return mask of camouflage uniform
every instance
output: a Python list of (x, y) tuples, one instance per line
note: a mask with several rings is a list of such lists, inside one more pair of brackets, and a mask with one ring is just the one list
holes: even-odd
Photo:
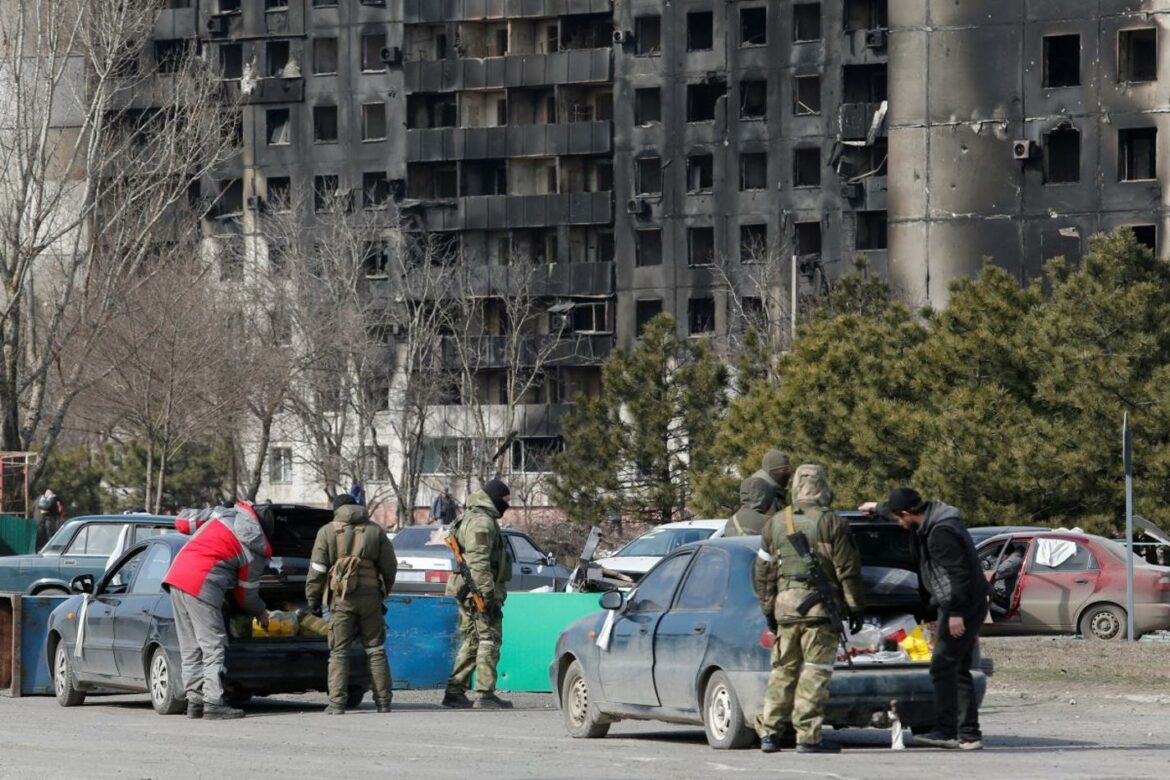
[(801, 617), (796, 608), (813, 592), (804, 567), (788, 540), (790, 515), (794, 531), (803, 531), (838, 600), (854, 615), (864, 611), (864, 595), (859, 554), (846, 525), (829, 508), (832, 496), (824, 467), (804, 464), (797, 469), (793, 482), (794, 506), (773, 516), (763, 529), (760, 553), (755, 566), (755, 586), (765, 615), (774, 615), (780, 631), (772, 654), (772, 667), (763, 710), (755, 722), (760, 737), (780, 734), (789, 721), (795, 728), (799, 744), (819, 744), (838, 643), (837, 627), (831, 625), (822, 604), (818, 604)]
[[(388, 709), (392, 699), (392, 678), (385, 650), (386, 628), (382, 605), (396, 578), (397, 560), (392, 544), (382, 528), (369, 520), (367, 508), (354, 504), (344, 504), (335, 509), (333, 522), (320, 528), (315, 541), (306, 586), (306, 597), (311, 609), (320, 607), (323, 598), (330, 609), (328, 681), (330, 705), (332, 712), (346, 707), (350, 650), (355, 633), (360, 632), (369, 667), (374, 699), (380, 710)], [(356, 588), (342, 597), (332, 593), (329, 572), (340, 559), (347, 556), (360, 556)]]

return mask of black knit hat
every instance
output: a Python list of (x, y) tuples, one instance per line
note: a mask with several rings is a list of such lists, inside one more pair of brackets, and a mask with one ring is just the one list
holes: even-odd
[(343, 493), (335, 496), (332, 501), (332, 509), (335, 511), (341, 507), (347, 505), (355, 505), (357, 502), (352, 496), (346, 493)]
[(483, 491), (491, 498), (495, 501), (501, 500), (510, 495), (510, 489), (501, 479), (492, 479), (483, 485)]
[(921, 510), (925, 503), (917, 491), (909, 487), (900, 487), (892, 490), (886, 503), (879, 507), (879, 513), (892, 515), (902, 512), (910, 512), (917, 513)]

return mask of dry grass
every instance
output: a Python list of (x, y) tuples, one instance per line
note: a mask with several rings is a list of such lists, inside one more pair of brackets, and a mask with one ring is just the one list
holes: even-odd
[(1170, 693), (1170, 641), (1098, 642), (1062, 636), (1054, 637), (986, 638), (982, 640), (983, 652), (995, 660), (995, 672), (988, 689), (1001, 692), (1024, 691), (1036, 695), (1061, 695), (1079, 691), (1098, 694), (1147, 694), (1161, 696)]

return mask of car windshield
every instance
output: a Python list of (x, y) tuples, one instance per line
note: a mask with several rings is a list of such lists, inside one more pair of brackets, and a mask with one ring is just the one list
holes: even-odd
[(53, 553), (59, 553), (63, 551), (74, 534), (81, 522), (80, 520), (73, 520), (65, 523), (50, 539), (41, 550), (40, 552), (44, 554)]
[(403, 529), (393, 538), (393, 547), (398, 555), (409, 554), (424, 555), (449, 554), (444, 542), (438, 526), (420, 526)]
[(662, 557), (682, 545), (707, 539), (714, 533), (715, 529), (711, 528), (693, 528), (655, 529), (650, 531), (634, 540), (617, 552), (613, 557)]

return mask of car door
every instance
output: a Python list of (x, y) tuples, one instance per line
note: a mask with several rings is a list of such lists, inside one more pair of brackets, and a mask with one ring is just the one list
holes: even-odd
[(654, 639), (654, 681), (662, 706), (694, 711), (698, 706), (695, 682), (708, 647), (716, 620), (726, 600), (730, 568), (730, 555), (717, 547), (706, 546), (699, 550), (687, 572), (674, 604), (659, 622)]
[(85, 608), (82, 632), (81, 665), (89, 674), (110, 678), (118, 676), (114, 642), (116, 614), (128, 594), (130, 584), (145, 555), (145, 548), (137, 548), (126, 556), (98, 583), (96, 591)]
[(557, 581), (557, 567), (548, 565), (548, 556), (544, 553), (524, 534), (505, 534), (511, 545), (513, 564), (513, 577), (509, 586), (516, 590), (529, 591), (548, 586), (555, 587), (561, 583)]
[(123, 597), (114, 614), (114, 652), (119, 676), (124, 679), (140, 682), (145, 682), (145, 672), (143, 649), (148, 638), (158, 602), (163, 598), (162, 582), (171, 563), (171, 549), (169, 545), (157, 542), (146, 545), (145, 554), (127, 594)]
[(1100, 574), (1100, 567), (1088, 547), (1079, 541), (1039, 537), (1034, 540), (1020, 581), (1019, 608), (1021, 628), (1038, 631), (1075, 631), (1076, 615), (1095, 591)]
[(654, 636), (660, 620), (670, 606), (683, 574), (693, 555), (693, 550), (686, 550), (665, 559), (641, 580), (637, 589), (630, 592), (624, 608), (614, 614), (608, 649), (600, 651), (599, 673), (606, 700), (617, 703), (655, 706), (660, 703), (654, 682)]

